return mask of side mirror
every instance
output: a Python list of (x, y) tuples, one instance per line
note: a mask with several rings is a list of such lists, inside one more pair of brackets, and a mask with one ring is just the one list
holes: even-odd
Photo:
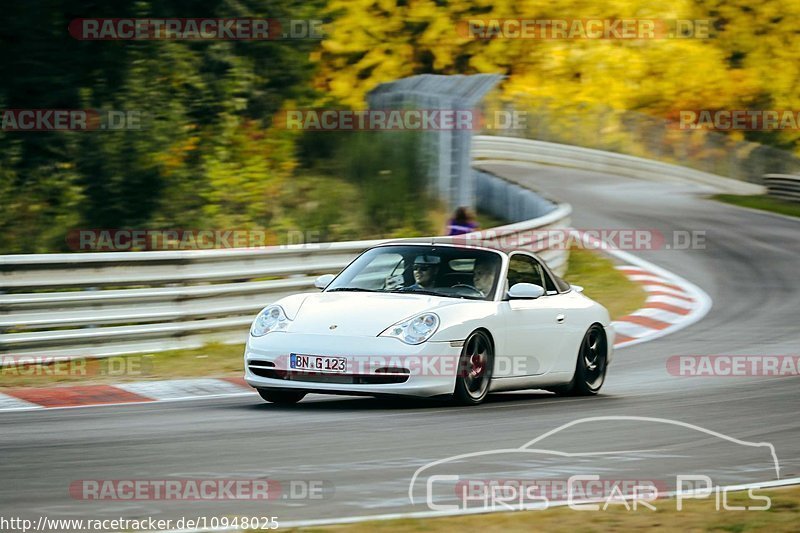
[(576, 291), (580, 293), (584, 291), (584, 287), (579, 285), (574, 285), (570, 284), (571, 289)]
[(513, 285), (507, 293), (508, 299), (535, 299), (540, 297), (545, 294), (544, 288), (538, 285), (529, 283), (518, 283)]
[(320, 276), (315, 280), (314, 284), (315, 288), (324, 289), (332, 282), (335, 277), (335, 274), (325, 274)]

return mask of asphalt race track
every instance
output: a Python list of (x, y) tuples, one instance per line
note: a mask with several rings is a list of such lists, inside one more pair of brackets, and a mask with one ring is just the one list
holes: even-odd
[[(576, 419), (608, 415), (664, 418), (691, 424), (744, 441), (773, 443), (783, 478), (800, 477), (800, 380), (796, 377), (678, 377), (668, 374), (665, 361), (672, 355), (738, 354), (798, 354), (800, 350), (800, 221), (749, 211), (703, 199), (694, 185), (650, 182), (558, 168), (493, 165), (489, 169), (572, 204), (574, 227), (658, 229), (666, 235), (675, 230), (706, 231), (706, 248), (698, 250), (659, 250), (634, 253), (695, 283), (709, 294), (715, 304), (704, 320), (674, 334), (618, 351), (601, 395), (595, 398), (559, 398), (540, 392), (496, 394), (478, 408), (455, 408), (438, 404), (345, 397), (310, 396), (292, 409), (265, 404), (258, 396), (184, 402), (0, 413), (0, 514), (35, 518), (40, 516), (72, 518), (157, 517), (242, 515), (277, 516), (280, 522), (428, 510), (423, 500), (412, 506), (408, 498), (410, 477), (424, 464), (459, 454), (519, 447), (538, 436)], [(706, 475), (723, 484), (776, 479), (774, 469), (761, 451), (683, 427), (638, 420), (615, 420), (582, 424), (543, 440), (539, 446), (562, 451), (607, 452), (625, 450), (625, 454), (584, 458), (497, 456), (488, 464), (466, 465), (507, 478), (536, 475), (564, 479), (577, 472), (610, 478), (674, 480), (678, 473)], [(324, 480), (322, 498), (280, 498), (269, 502), (83, 501), (70, 497), (69, 483), (87, 479), (245, 478), (255, 476), (281, 480)]]

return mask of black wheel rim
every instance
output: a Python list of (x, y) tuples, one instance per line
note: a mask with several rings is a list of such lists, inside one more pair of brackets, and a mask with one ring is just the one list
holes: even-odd
[(601, 330), (595, 326), (588, 331), (584, 339), (581, 350), (581, 356), (583, 360), (584, 374), (585, 383), (590, 390), (597, 390), (603, 383), (606, 364), (606, 343), (605, 338)]
[(485, 395), (489, 384), (491, 373), (491, 346), (487, 337), (480, 333), (475, 333), (467, 340), (462, 358), (461, 371), (462, 379), (467, 393), (474, 399), (480, 399)]

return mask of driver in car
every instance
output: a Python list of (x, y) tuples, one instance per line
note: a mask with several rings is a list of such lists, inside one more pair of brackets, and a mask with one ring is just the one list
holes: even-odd
[(432, 288), (437, 275), (441, 258), (437, 256), (425, 255), (416, 257), (413, 267), (413, 274), (415, 283), (406, 288), (410, 290), (421, 289), (428, 289)]

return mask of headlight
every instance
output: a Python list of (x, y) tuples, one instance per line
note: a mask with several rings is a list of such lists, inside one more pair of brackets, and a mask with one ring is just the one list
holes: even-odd
[(288, 324), (289, 320), (286, 316), (284, 311), (279, 305), (272, 305), (261, 311), (251, 325), (250, 334), (255, 337), (259, 337), (273, 331), (284, 329)]
[(432, 336), (438, 328), (440, 321), (439, 317), (433, 313), (424, 313), (398, 323), (386, 329), (380, 336), (386, 336), (396, 338), (407, 344), (413, 345), (422, 343)]

